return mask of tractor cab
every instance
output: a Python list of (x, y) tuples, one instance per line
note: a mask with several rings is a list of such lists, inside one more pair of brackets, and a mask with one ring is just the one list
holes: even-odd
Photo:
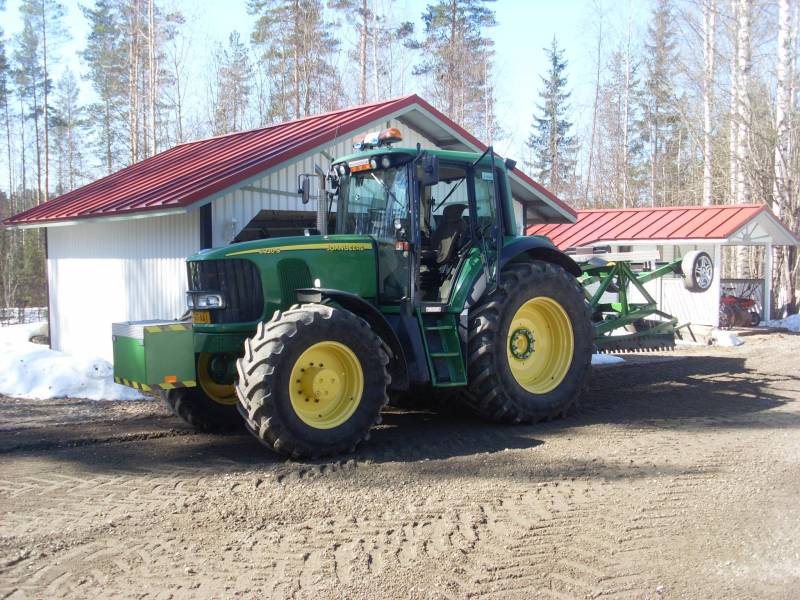
[(511, 213), (504, 170), (489, 150), (478, 157), (472, 153), (390, 147), (390, 143), (400, 139), (400, 131), (389, 129), (368, 136), (357, 148), (360, 153), (344, 157), (334, 163), (328, 176), (331, 206), (335, 206), (335, 233), (343, 235), (366, 235), (374, 239), (377, 251), (379, 304), (428, 305), (428, 311), (438, 304), (443, 312), (450, 303), (455, 280), (469, 256), (479, 254), (486, 271), (494, 278), (502, 235), (514, 232), (513, 222), (507, 229), (506, 213)]

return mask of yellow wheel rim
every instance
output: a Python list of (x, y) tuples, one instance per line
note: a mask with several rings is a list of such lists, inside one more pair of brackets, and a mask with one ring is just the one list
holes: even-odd
[(536, 297), (524, 303), (516, 312), (509, 327), (506, 346), (508, 362), (513, 376), (520, 386), (530, 393), (543, 394), (552, 391), (564, 380), (572, 360), (574, 351), (574, 343), (573, 332), (570, 320), (566, 312), (558, 302), (548, 297)]
[(338, 342), (326, 341), (312, 345), (301, 354), (292, 368), (289, 385), (289, 394), (292, 406), (298, 417), (309, 426), (319, 429), (329, 429), (339, 426), (351, 417), (359, 405), (364, 390), (364, 374), (359, 360), (350, 348)]
[(234, 405), (237, 401), (236, 389), (234, 384), (224, 384), (216, 382), (213, 378), (209, 368), (213, 355), (208, 353), (199, 354), (197, 370), (198, 382), (201, 388), (210, 399), (219, 404), (224, 405)]

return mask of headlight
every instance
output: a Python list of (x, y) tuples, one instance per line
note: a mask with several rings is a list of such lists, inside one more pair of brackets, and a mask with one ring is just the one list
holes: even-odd
[(220, 309), (225, 307), (225, 301), (223, 296), (219, 293), (197, 292), (187, 292), (187, 305), (190, 310), (199, 310)]

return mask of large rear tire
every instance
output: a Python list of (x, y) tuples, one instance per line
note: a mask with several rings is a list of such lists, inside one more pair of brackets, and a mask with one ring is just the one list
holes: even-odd
[(321, 304), (305, 304), (275, 315), (270, 322), (260, 324), (255, 335), (246, 341), (244, 356), (237, 361), (239, 410), (249, 431), (271, 449), (294, 458), (316, 457), (352, 451), (362, 441), (368, 439), (371, 427), (380, 422), (380, 412), (388, 401), (387, 390), (390, 380), (387, 368), (389, 360), (381, 341), (366, 322), (348, 311)]
[(468, 351), (468, 388), (463, 394), (464, 402), (480, 416), (492, 421), (508, 423), (529, 423), (565, 415), (576, 402), (589, 374), (593, 344), (593, 330), (590, 311), (577, 280), (559, 266), (547, 262), (534, 261), (529, 263), (513, 263), (501, 272), (497, 288), (470, 311)]
[(242, 428), (242, 420), (237, 411), (235, 405), (221, 404), (210, 398), (199, 386), (189, 388), (179, 388), (161, 392), (162, 398), (168, 408), (183, 421), (198, 431), (209, 432), (227, 432)]

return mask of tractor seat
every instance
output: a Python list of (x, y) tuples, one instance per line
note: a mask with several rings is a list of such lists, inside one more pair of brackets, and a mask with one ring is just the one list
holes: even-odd
[(430, 249), (422, 252), (422, 262), (429, 266), (437, 266), (445, 264), (451, 261), (460, 247), (462, 239), (466, 231), (466, 224), (462, 218), (462, 214), (467, 207), (465, 204), (451, 204), (444, 207), (442, 222), (432, 233), (430, 239)]

